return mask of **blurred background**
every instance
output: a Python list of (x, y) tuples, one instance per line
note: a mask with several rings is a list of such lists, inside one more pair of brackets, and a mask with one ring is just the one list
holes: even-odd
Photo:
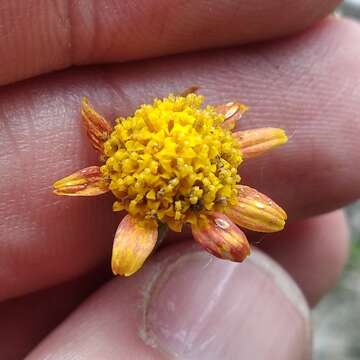
[[(314, 360), (360, 360), (360, 200), (346, 209), (352, 233), (350, 257), (344, 273), (341, 280), (336, 288), (323, 299), (313, 312), (314, 334)], [(337, 12), (341, 15), (354, 18), (360, 21), (360, 0), (347, 0), (339, 7)], [(354, 44), (354, 46), (360, 46), (360, 44)]]

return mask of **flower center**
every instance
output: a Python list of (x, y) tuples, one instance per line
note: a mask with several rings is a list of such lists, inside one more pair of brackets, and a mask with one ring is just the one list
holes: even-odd
[(194, 94), (190, 94), (185, 97), (171, 95), (161, 100), (155, 100), (153, 105), (142, 105), (132, 117), (118, 119), (110, 138), (104, 143), (104, 152), (107, 158), (106, 163), (101, 167), (102, 175), (110, 180), (110, 189), (117, 199), (113, 207), (114, 211), (127, 210), (132, 216), (144, 219), (151, 219), (165, 223), (175, 231), (180, 231), (183, 223), (194, 223), (208, 211), (220, 211), (229, 204), (236, 195), (236, 184), (241, 180), (236, 171), (242, 160), (240, 149), (230, 131), (220, 127), (225, 117), (217, 113), (213, 107), (200, 108), (203, 98)]

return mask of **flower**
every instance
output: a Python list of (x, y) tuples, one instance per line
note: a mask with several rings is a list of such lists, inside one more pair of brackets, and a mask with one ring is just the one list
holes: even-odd
[(196, 88), (194, 87), (179, 95), (170, 95), (163, 99), (155, 99), (152, 105), (143, 105), (135, 111), (134, 115), (126, 118), (118, 118), (114, 127), (103, 117), (94, 110), (86, 98), (81, 101), (81, 112), (83, 121), (92, 145), (101, 155), (103, 166), (90, 166), (53, 183), (54, 193), (58, 195), (75, 196), (95, 196), (111, 191), (116, 199), (112, 206), (114, 211), (126, 210), (127, 214), (121, 221), (115, 236), (112, 258), (112, 269), (115, 274), (128, 276), (140, 269), (167, 227), (179, 233), (184, 224), (190, 224), (195, 240), (210, 253), (221, 258), (241, 262), (250, 254), (250, 247), (245, 235), (235, 224), (247, 229), (263, 232), (275, 232), (283, 229), (287, 214), (270, 199), (256, 190), (241, 184), (238, 168), (244, 160), (257, 156), (288, 141), (283, 129), (265, 128), (232, 132), (237, 122), (247, 110), (246, 106), (239, 103), (231, 102), (223, 105), (202, 107), (203, 97), (195, 94)]

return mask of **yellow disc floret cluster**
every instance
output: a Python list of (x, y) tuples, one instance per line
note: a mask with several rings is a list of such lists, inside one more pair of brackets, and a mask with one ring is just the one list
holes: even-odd
[(236, 171), (242, 160), (240, 148), (230, 131), (220, 127), (225, 117), (217, 113), (212, 105), (201, 109), (203, 98), (192, 93), (184, 97), (171, 95), (163, 100), (155, 100), (153, 105), (142, 105), (132, 117), (118, 119), (110, 137), (104, 144), (104, 152), (107, 159), (101, 170), (104, 177), (110, 180), (110, 189), (117, 199), (113, 207), (114, 211), (127, 210), (129, 214), (135, 217), (166, 223), (175, 231), (180, 231), (183, 223), (194, 223), (209, 211), (220, 211), (236, 197), (236, 184), (241, 180)]

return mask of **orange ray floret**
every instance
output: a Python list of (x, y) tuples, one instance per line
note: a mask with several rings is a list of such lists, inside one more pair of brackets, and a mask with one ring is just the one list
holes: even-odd
[(115, 235), (112, 256), (112, 270), (114, 274), (129, 276), (136, 272), (143, 264), (154, 248), (157, 240), (158, 231), (158, 227), (156, 223), (149, 221), (145, 222), (141, 222), (127, 214), (121, 222)]
[(242, 153), (244, 159), (247, 159), (259, 156), (268, 151), (287, 142), (288, 139), (283, 129), (275, 128), (260, 128), (256, 129), (234, 132), (234, 137), (238, 140)]
[(227, 129), (232, 130), (235, 128), (236, 124), (241, 118), (243, 114), (247, 111), (248, 111), (248, 107), (243, 104), (239, 103), (232, 102), (228, 102), (228, 103), (221, 105), (219, 105), (215, 108), (217, 112), (224, 115), (224, 120), (222, 124), (222, 127)]
[(93, 147), (97, 150), (102, 153), (103, 151), (103, 144), (105, 140), (109, 137), (112, 131), (112, 127), (105, 118), (96, 112), (92, 107), (89, 102), (87, 98), (83, 98), (81, 105), (81, 113), (84, 125), (86, 129), (88, 136)]
[(228, 217), (223, 214), (217, 213), (208, 214), (206, 221), (193, 225), (192, 226), (192, 233), (196, 241), (206, 250), (217, 257), (233, 261), (240, 262), (244, 260), (250, 253), (250, 247), (245, 235)]
[(226, 214), (239, 226), (251, 230), (259, 232), (275, 232), (280, 231), (284, 228), (287, 217), (285, 211), (272, 200), (265, 195), (250, 187), (242, 185), (237, 185), (238, 192), (235, 204), (226, 209)]
[(54, 190), (55, 195), (75, 196), (96, 196), (105, 193), (109, 191), (109, 182), (104, 179), (98, 166), (91, 166), (78, 171), (68, 176), (57, 181), (53, 184)]

